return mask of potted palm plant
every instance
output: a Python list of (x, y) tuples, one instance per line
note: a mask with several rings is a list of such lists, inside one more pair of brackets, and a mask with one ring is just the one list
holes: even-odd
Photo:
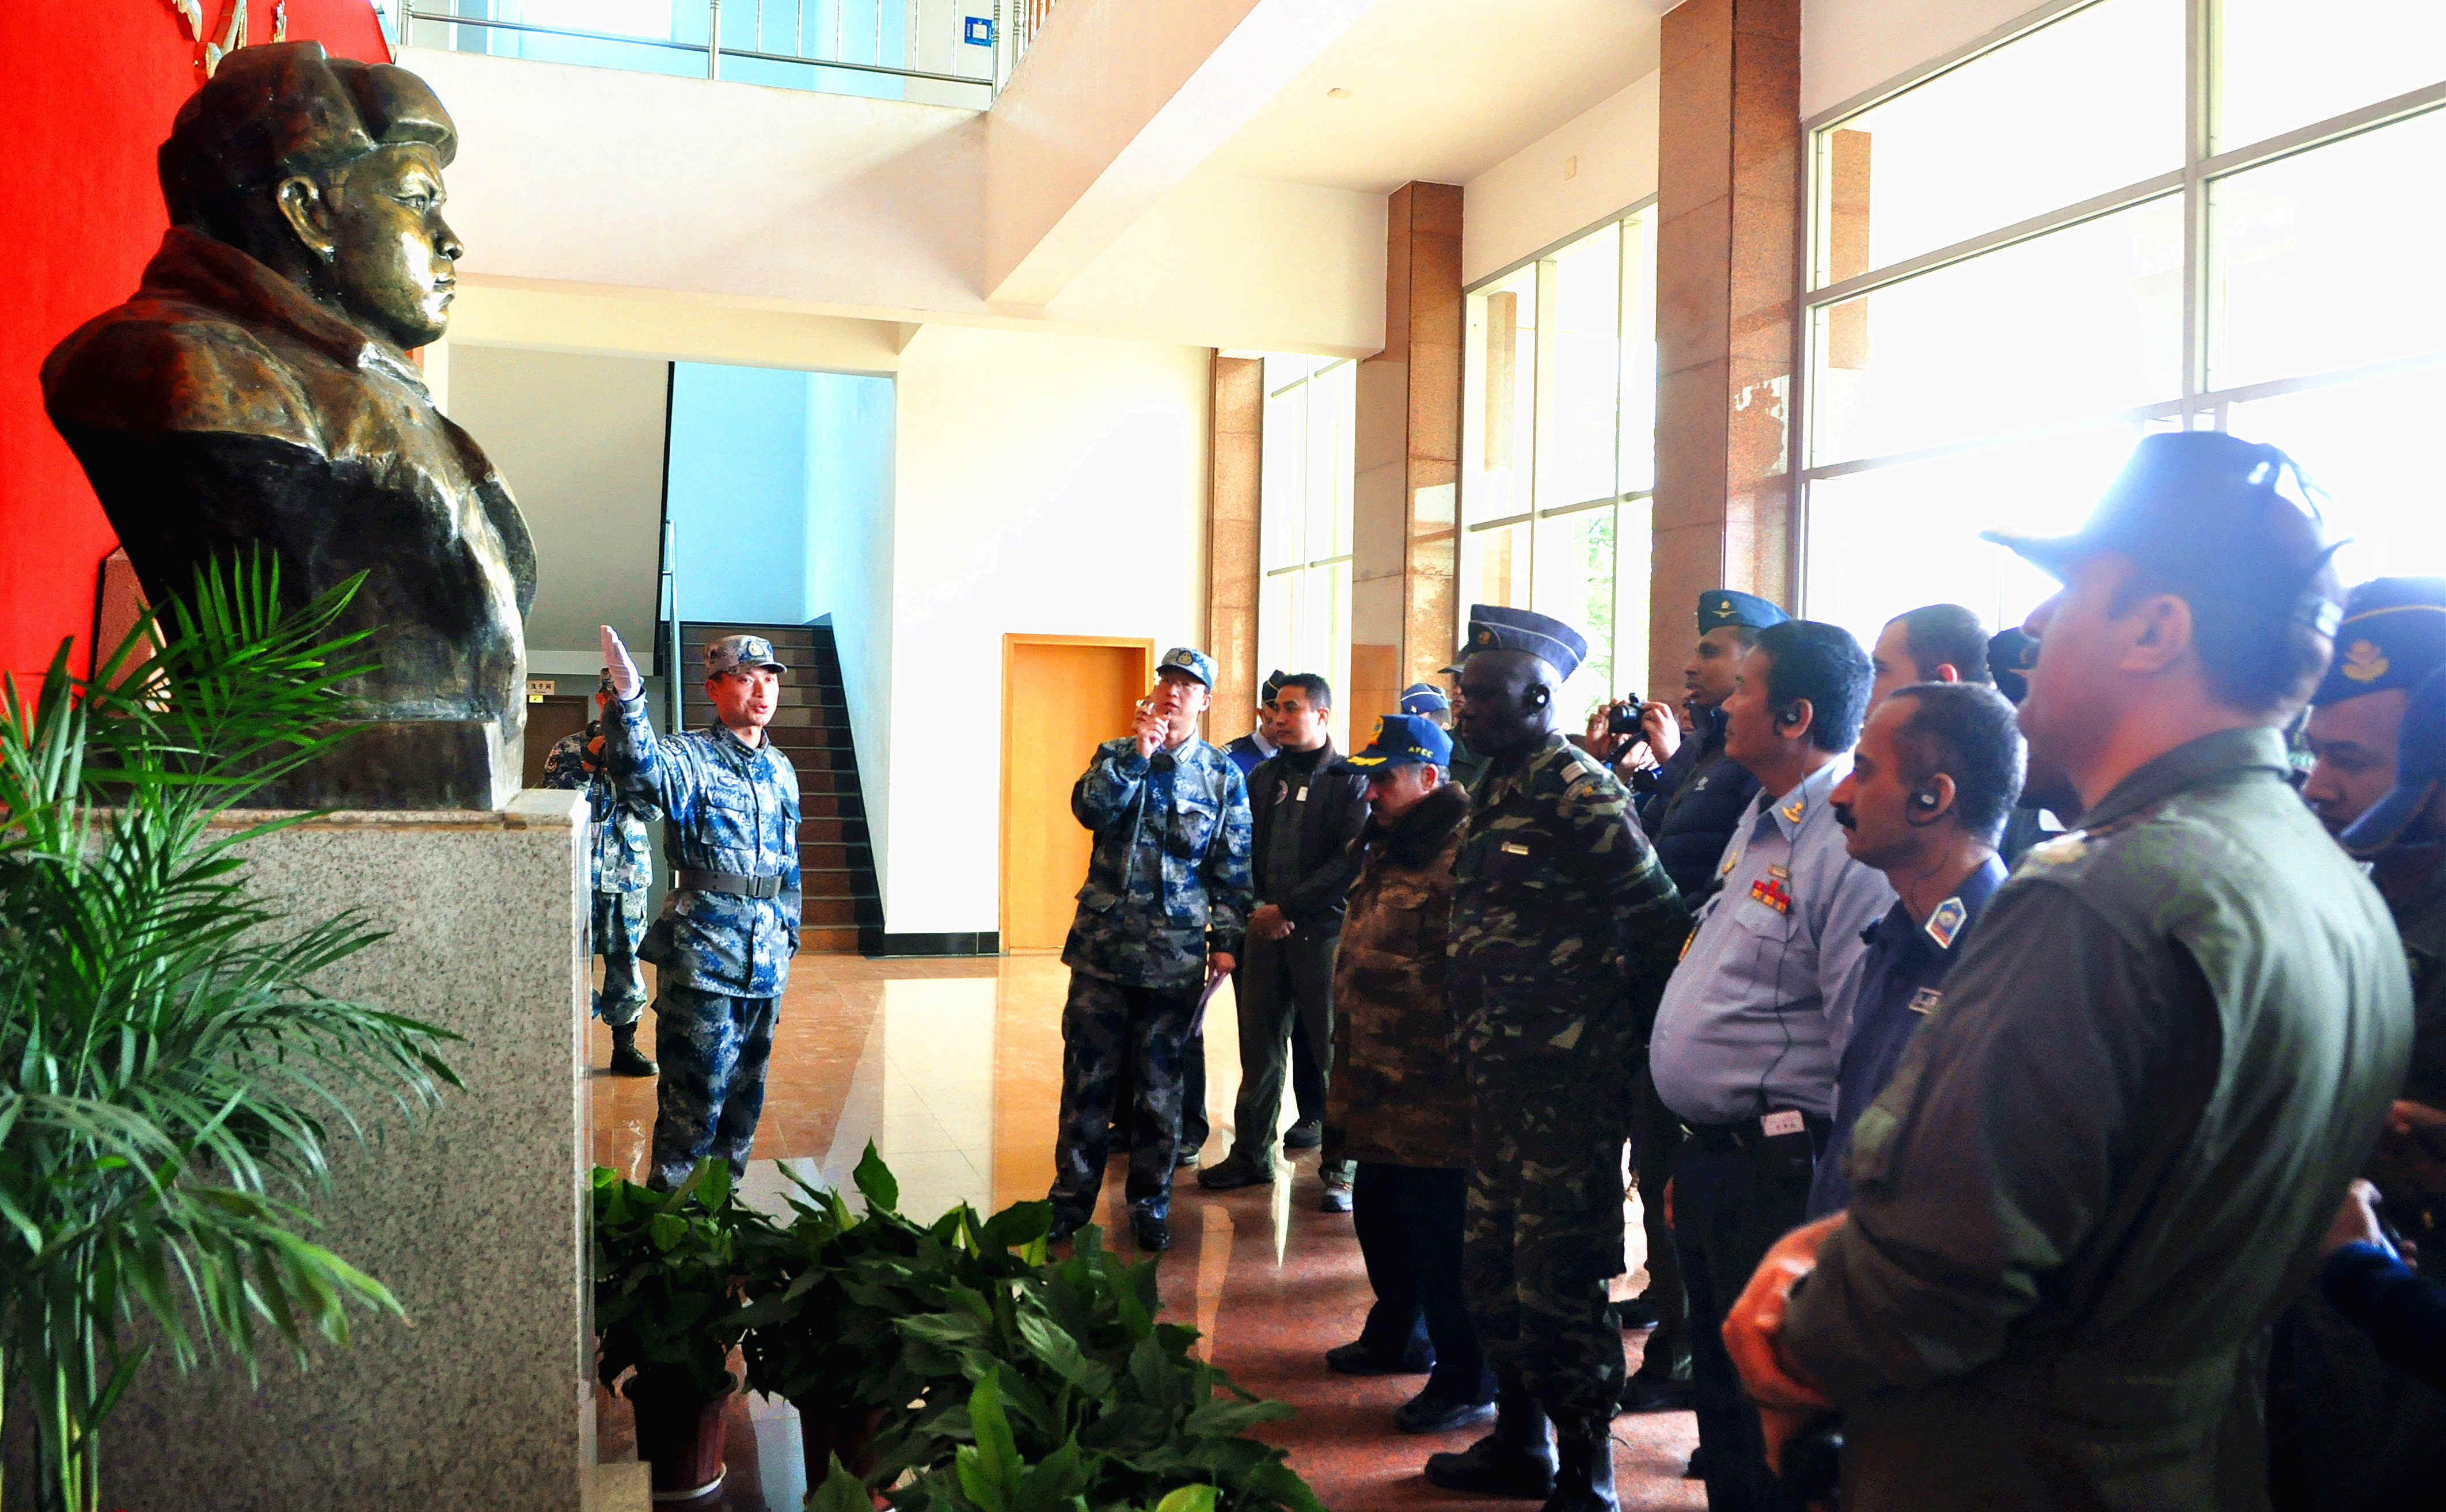
[(679, 1185), (665, 1193), (623, 1180), (608, 1168), (595, 1168), (593, 1194), (593, 1273), (599, 1378), (607, 1388), (621, 1389), (634, 1408), (638, 1451), (649, 1465), (656, 1501), (687, 1501), (709, 1495), (723, 1481), (724, 1415), (739, 1382), (728, 1369), (728, 1355), (741, 1339), (739, 1235), (765, 1221), (737, 1200), (727, 1162), (706, 1159)]
[(159, 620), (149, 614), (86, 681), (71, 677), (64, 643), (32, 699), (0, 678), (0, 1327), (7, 1382), (36, 1415), (35, 1500), (48, 1512), (90, 1512), (97, 1503), (100, 1429), (124, 1389), (158, 1354), (187, 1370), (208, 1350), (253, 1372), (267, 1336), (304, 1359), (313, 1339), (347, 1343), (353, 1311), (399, 1312), (388, 1290), (308, 1237), (332, 1138), (369, 1133), (360, 1115), (371, 1103), (416, 1110), (459, 1084), (441, 1055), (445, 1030), (315, 991), (315, 974), (381, 937), (358, 917), (289, 917), (252, 891), (243, 867), (248, 843), (305, 815), (230, 822), (230, 809), (347, 735), (343, 681), (361, 671), (362, 637), (333, 631), (355, 581), (304, 606), (284, 605), (276, 565), (259, 560), (208, 570)]

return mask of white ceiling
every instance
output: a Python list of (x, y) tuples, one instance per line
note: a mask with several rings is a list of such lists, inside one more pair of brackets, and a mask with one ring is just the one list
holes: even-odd
[[(1205, 166), (1228, 174), (1384, 194), (1410, 180), (1463, 183), (1658, 67), (1660, 16), (1678, 0), (1389, 0), (1375, 7), (1229, 140)], [(1329, 98), (1332, 88), (1347, 89), (1347, 98)]]

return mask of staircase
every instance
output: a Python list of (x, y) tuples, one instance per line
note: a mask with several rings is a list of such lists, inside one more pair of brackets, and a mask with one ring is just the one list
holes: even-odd
[(884, 922), (837, 648), (830, 625), (788, 626), (688, 621), (682, 626), (681, 646), (688, 670), (684, 675), (683, 715), (688, 728), (705, 728), (714, 718), (702, 686), (702, 647), (733, 633), (764, 636), (791, 671), (782, 680), (780, 704), (766, 734), (794, 765), (800, 792), (801, 950), (808, 953), (852, 953), (880, 940)]

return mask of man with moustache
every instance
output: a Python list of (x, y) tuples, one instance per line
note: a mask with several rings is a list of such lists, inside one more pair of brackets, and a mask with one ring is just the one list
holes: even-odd
[(2337, 638), (2337, 654), (2315, 693), (2305, 737), (2314, 761), (2302, 796), (2331, 834), (2341, 834), (2395, 785), (2399, 729), (2410, 694), (2433, 670), (2446, 665), (2446, 577), (2385, 577), (2354, 587)]
[(2211, 431), (2146, 437), (2079, 533), (2053, 539), (1995, 537), (2064, 583), (2025, 623), (2042, 646), (2019, 719), (2033, 749), (2063, 770), (2084, 802), (2083, 829), (2035, 848), (1994, 898), (1891, 1082), (1853, 1130), (1850, 1206), (1778, 1241), (1735, 1306), (1724, 1333), (1777, 1447), (1805, 1411), (1830, 1405), (1843, 1412), (1842, 1498), (1851, 1509), (2249, 1507), (2267, 1499), (2256, 1353), (2263, 1332), (2309, 1278), (2345, 1185), (2368, 1156), (2408, 1057), (2412, 1016), (2403, 959), (2380, 898), (2293, 796), (2282, 734), (2324, 669), (2342, 610), (2321, 521), (2290, 460), (2273, 447)]

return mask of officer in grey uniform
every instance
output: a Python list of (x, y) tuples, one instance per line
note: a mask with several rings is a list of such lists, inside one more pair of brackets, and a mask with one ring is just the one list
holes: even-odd
[(2053, 539), (1997, 538), (2065, 585), (2026, 621), (2041, 646), (2018, 719), (2084, 800), (2080, 829), (2033, 848), (1998, 893), (1888, 1086), (1854, 1126), (1848, 1209), (1779, 1239), (1733, 1310), (1724, 1337), (1778, 1444), (1803, 1411), (1829, 1401), (1843, 1412), (1842, 1497), (1850, 1510), (2250, 1507), (2268, 1498), (2260, 1393), (2265, 1330), (2310, 1278), (2345, 1186), (2370, 1154), (2408, 1061), (2413, 1019), (2404, 957), (2382, 899), (2294, 795), (2283, 734), (2328, 659), (2342, 600), (2317, 513), (2282, 451), (2219, 432), (2183, 431), (2147, 436), (2079, 533)]
[(641, 676), (614, 631), (601, 630), (616, 698), (604, 723), (604, 766), (627, 801), (661, 808), (673, 887), (638, 954), (658, 969), (656, 1051), (662, 1065), (649, 1181), (673, 1186), (708, 1154), (743, 1172), (761, 1113), (774, 1027), (800, 933), (800, 795), (793, 766), (766, 737), (784, 667), (766, 639), (749, 634), (726, 636), (706, 647), (706, 690), (718, 717), (709, 728), (656, 737), (648, 721)]
[(590, 841), (592, 890), (590, 938), (593, 953), (604, 960), (604, 983), (593, 995), (593, 1013), (611, 1028), (613, 1045), (609, 1069), (614, 1075), (651, 1076), (658, 1067), (635, 1048), (636, 1026), (648, 999), (637, 954), (646, 927), (645, 906), (652, 877), (646, 822), (661, 817), (652, 807), (641, 808), (624, 801), (601, 765), (603, 739), (600, 712), (612, 700), (612, 679), (606, 669), (595, 695), (598, 718), (555, 743), (546, 759), (542, 782), (546, 788), (587, 791), (592, 818)]
[(1176, 647), (1160, 659), (1155, 691), (1140, 708), (1132, 735), (1101, 744), (1071, 793), (1073, 816), (1094, 835), (1088, 872), (1063, 956), (1072, 974), (1063, 1017), (1063, 1076), (1050, 1200), (1053, 1238), (1064, 1238), (1089, 1221), (1103, 1181), (1120, 1067), (1127, 1064), (1132, 1088), (1128, 1198), (1134, 1238), (1142, 1250), (1160, 1251), (1170, 1246), (1169, 1206), (1182, 1116), (1182, 1052), (1200, 1010), (1201, 991), (1233, 968), (1251, 906), (1251, 817), (1245, 783), (1225, 752), (1196, 735), (1196, 718), (1208, 706), (1215, 669), (1204, 652)]

